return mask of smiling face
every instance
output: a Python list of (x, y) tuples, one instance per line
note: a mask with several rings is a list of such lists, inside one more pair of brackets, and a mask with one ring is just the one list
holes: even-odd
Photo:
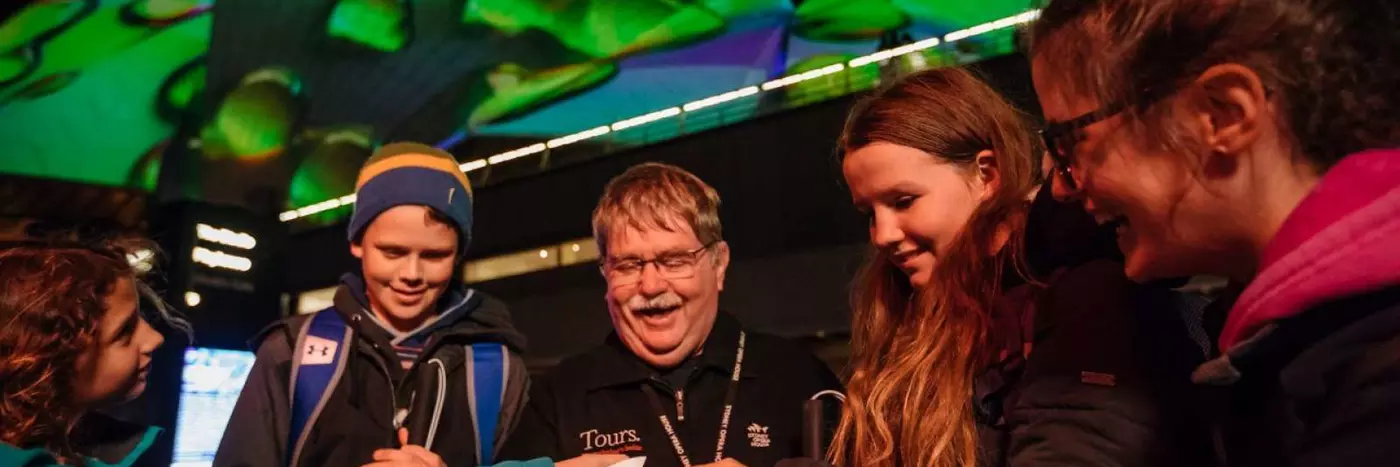
[[(712, 328), (718, 312), (719, 295), (722, 290), (729, 257), (728, 245), (721, 241), (706, 248), (686, 223), (671, 218), (669, 228), (637, 228), (625, 224), (612, 232), (607, 240), (604, 273), (608, 283), (607, 300), (611, 319), (620, 339), (633, 353), (653, 367), (670, 368), (699, 351)], [(614, 264), (635, 264), (636, 260), (653, 262), (642, 264), (636, 272), (618, 271)]]
[[(1342, 156), (1363, 148), (1395, 146), (1363, 135), (1395, 134), (1394, 113), (1379, 92), (1394, 92), (1393, 77), (1377, 71), (1391, 54), (1369, 52), (1387, 43), (1348, 31), (1375, 29), (1353, 27), (1348, 18), (1361, 18), (1357, 10), (1314, 1), (1226, 2), (1177, 0), (1058, 2), (1042, 10), (1030, 32), (1032, 80), (1050, 132), (1086, 113), (1126, 108), (1065, 138), (1059, 159), (1072, 162), (1079, 188), (1057, 184), (1056, 197), (1080, 201), (1100, 219), (1116, 224), (1129, 276), (1138, 280), (1201, 274), (1223, 275), (1239, 281), (1249, 281), (1275, 232), (1323, 171)], [(1332, 73), (1332, 70), (1367, 69), (1367, 73)], [(1368, 62), (1341, 67), (1352, 60)]]
[(379, 318), (401, 330), (414, 329), (432, 314), (436, 303), (443, 295), (452, 281), (455, 265), (454, 257), (459, 237), (451, 224), (432, 218), (429, 207), (403, 204), (384, 211), (367, 227), (361, 240), (351, 246), (352, 255), (360, 259), (371, 311)]
[[(1119, 247), (1125, 256), (1125, 274), (1136, 281), (1180, 277), (1203, 273), (1223, 273), (1231, 269), (1230, 263), (1253, 263), (1240, 257), (1240, 251), (1253, 249), (1242, 245), (1238, 232), (1250, 230), (1246, 223), (1256, 222), (1242, 205), (1249, 201), (1238, 195), (1249, 188), (1242, 185), (1241, 166), (1235, 155), (1189, 150), (1189, 144), (1171, 146), (1151, 141), (1143, 132), (1128, 128), (1127, 116), (1119, 114), (1086, 126), (1065, 144), (1075, 187), (1058, 176), (1053, 189), (1058, 199), (1077, 201), (1101, 224), (1114, 226)], [(1037, 56), (1032, 65), (1034, 82), (1047, 123), (1067, 121), (1103, 107), (1095, 98), (1066, 94), (1067, 86), (1055, 81), (1044, 60)], [(1222, 120), (1202, 111), (1179, 110), (1155, 125), (1175, 125), (1175, 131), (1187, 141), (1209, 141), (1208, 126), (1221, 124)], [(1187, 87), (1178, 96), (1201, 91)], [(1158, 105), (1177, 105), (1181, 102), (1164, 102)]]
[[(843, 174), (851, 191), (853, 204), (869, 218), (869, 242), (879, 249), (892, 264), (904, 272), (913, 287), (925, 287), (930, 280), (939, 258), (967, 223), (973, 212), (990, 191), (975, 170), (960, 167), (917, 149), (890, 143), (876, 142), (848, 153), (842, 163)], [(990, 160), (990, 152), (985, 152), (978, 159)]]
[(74, 396), (77, 403), (85, 407), (99, 407), (127, 401), (136, 398), (144, 391), (152, 352), (162, 344), (164, 339), (138, 312), (138, 295), (134, 280), (128, 276), (117, 280), (111, 292), (104, 300), (104, 312), (97, 327), (93, 342), (76, 361)]

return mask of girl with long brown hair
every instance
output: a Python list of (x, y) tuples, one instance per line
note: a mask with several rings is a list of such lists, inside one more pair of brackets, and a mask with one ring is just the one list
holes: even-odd
[[(939, 69), (910, 75), (856, 105), (849, 118), (842, 138), (842, 170), (856, 207), (868, 216), (872, 253), (853, 290), (852, 360), (846, 408), (833, 447), (832, 462), (842, 466), (885, 466), (972, 467), (980, 465), (1172, 465), (1190, 455), (1171, 453), (1188, 423), (1170, 416), (1173, 392), (1140, 370), (1173, 360), (1171, 356), (1139, 354), (1131, 343), (1158, 327), (1164, 339), (1189, 347), (1182, 323), (1166, 312), (1151, 313), (1167, 321), (1138, 320), (1136, 316), (1162, 298), (1124, 280), (1116, 263), (1086, 262), (1046, 278), (1047, 288), (1022, 280), (1030, 196), (1035, 192), (1040, 148), (1023, 115), (967, 70)], [(1184, 382), (1189, 366), (1175, 365), (1174, 376)], [(1199, 452), (1199, 443), (1181, 451)]]
[[(126, 255), (128, 250), (115, 244), (96, 246), (35, 242), (0, 245), (0, 354), (0, 388), (4, 388), (0, 409), (0, 465), (135, 465), (160, 429), (136, 426), (104, 416), (95, 410), (134, 399), (144, 390), (152, 352), (163, 343), (163, 336), (148, 324), (146, 316), (153, 316), (187, 333), (189, 325), (169, 312), (156, 294), (139, 280)], [(140, 307), (143, 300), (150, 305), (144, 314)], [(136, 242), (121, 242), (125, 245), (140, 245)]]
[(1127, 275), (1140, 279), (1191, 274), (1226, 276), (1242, 291), (1214, 331), (1218, 357), (1197, 370), (1192, 378), (1203, 385), (1220, 386), (1230, 404), (1218, 408), (1220, 445), (1230, 465), (1305, 466), (1400, 466), (1400, 273), (1400, 65), (1400, 3), (1385, 0), (1055, 0), (1045, 8), (1032, 33), (1032, 77), (1048, 122), (1044, 135), (1057, 168), (1056, 195), (1077, 202), (1116, 228)]

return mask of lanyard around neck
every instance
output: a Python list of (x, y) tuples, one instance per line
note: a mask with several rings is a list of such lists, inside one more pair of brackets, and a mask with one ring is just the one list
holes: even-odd
[[(724, 404), (715, 454), (714, 462), (722, 461), (726, 441), (727, 433), (733, 410), (734, 400), (737, 392), (745, 349), (746, 335), (741, 331), (739, 337), (733, 372), (724, 399)], [(649, 383), (643, 383), (643, 391), (656, 412), (663, 428), (670, 440), (671, 444), (683, 466), (691, 467), (692, 463), (683, 446), (670, 419), (662, 405), (659, 397)]]

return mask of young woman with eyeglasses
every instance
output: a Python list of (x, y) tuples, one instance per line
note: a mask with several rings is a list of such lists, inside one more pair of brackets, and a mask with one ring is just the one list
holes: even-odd
[[(1029, 466), (1052, 465), (1149, 466), (1196, 465), (1206, 449), (1183, 398), (1190, 369), (1204, 358), (1171, 311), (1170, 291), (1128, 283), (1118, 263), (1095, 258), (1080, 244), (1045, 245), (1046, 230), (1096, 229), (1077, 208), (1062, 216), (1047, 195), (1033, 205), (1027, 198), (1036, 191), (1038, 144), (1023, 115), (966, 70), (941, 68), (910, 75), (858, 104), (851, 112), (842, 139), (842, 170), (856, 207), (868, 216), (872, 253), (853, 287), (852, 359), (846, 406), (830, 458), (838, 466)], [(1043, 284), (1023, 280), (1025, 262), (1046, 273)]]
[(1218, 435), (1229, 465), (1400, 465), (1400, 299), (1400, 150), (1400, 49), (1400, 6), (1390, 0), (1054, 0), (1043, 10), (1031, 36), (1034, 83), (1048, 122), (1043, 134), (1056, 168), (1056, 195), (1081, 202), (1099, 221), (1116, 227), (1128, 277), (1139, 279), (1204, 274), (1226, 276), (1244, 289), (1216, 331), (1220, 357), (1197, 369), (1193, 379), (1224, 392)]

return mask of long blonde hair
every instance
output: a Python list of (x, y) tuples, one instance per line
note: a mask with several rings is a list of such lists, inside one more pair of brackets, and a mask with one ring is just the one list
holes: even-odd
[(875, 142), (885, 142), (911, 147), (975, 173), (977, 153), (991, 149), (997, 162), (1000, 185), (992, 197), (978, 206), (947, 254), (941, 256), (929, 286), (917, 292), (882, 253), (872, 251), (855, 282), (851, 296), (853, 312), (851, 374), (846, 405), (832, 448), (831, 462), (845, 466), (885, 466), (970, 467), (976, 465), (980, 449), (972, 407), (974, 377), (994, 356), (989, 348), (990, 309), (1000, 293), (1003, 265), (1018, 262), (1028, 194), (1035, 187), (1037, 142), (1020, 113), (991, 88), (963, 69), (937, 69), (909, 75), (856, 105), (848, 120), (840, 143), (847, 153)]

